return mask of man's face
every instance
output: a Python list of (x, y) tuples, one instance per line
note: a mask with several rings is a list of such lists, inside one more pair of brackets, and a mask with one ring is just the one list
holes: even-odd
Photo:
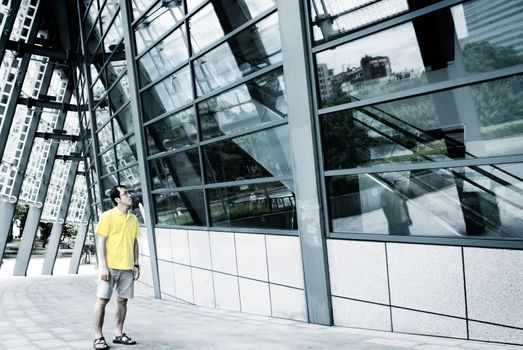
[(120, 193), (119, 199), (118, 203), (124, 205), (128, 207), (131, 207), (132, 205), (132, 197), (131, 193), (127, 188), (123, 187), (119, 187), (118, 189)]

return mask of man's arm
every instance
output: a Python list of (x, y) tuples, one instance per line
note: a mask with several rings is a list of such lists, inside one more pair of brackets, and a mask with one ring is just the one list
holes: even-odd
[(100, 274), (100, 278), (105, 281), (108, 281), (109, 277), (109, 271), (107, 266), (106, 251), (106, 241), (107, 237), (99, 235), (97, 235), (98, 239), (97, 249), (98, 251), (99, 264)]
[(139, 259), (139, 248), (138, 241), (135, 237), (134, 243), (134, 247), (133, 251), (134, 255), (134, 269), (133, 267), (134, 279), (136, 280), (138, 279), (140, 274)]

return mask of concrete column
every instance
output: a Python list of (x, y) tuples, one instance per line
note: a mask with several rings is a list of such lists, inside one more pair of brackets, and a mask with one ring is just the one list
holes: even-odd
[[(43, 174), (42, 182), (37, 195), (36, 203), (42, 203), (42, 206), (30, 206), (23, 232), (20, 247), (16, 259), (13, 275), (16, 276), (26, 276), (27, 270), (31, 256), (32, 249), (43, 209), (43, 204), (45, 201), (55, 161), (55, 157), (58, 151), (59, 143), (57, 142), (53, 142), (50, 147)], [(72, 80), (70, 80), (65, 94), (63, 100), (66, 104), (70, 102), (73, 87)], [(66, 112), (60, 112), (55, 128), (62, 129), (65, 123), (66, 116)]]
[[(56, 258), (58, 253), (59, 245), (62, 234), (63, 226), (66, 219), (71, 197), (73, 190), (78, 168), (78, 160), (73, 160), (71, 165), (66, 184), (66, 187), (58, 215), (58, 221), (54, 223), (47, 247), (42, 270), (42, 275), (52, 275)], [(80, 147), (78, 143), (77, 150)]]
[[(73, 274), (77, 274), (81, 260), (83, 249), (87, 235), (89, 224), (89, 219), (87, 223), (83, 223), (79, 225), (78, 232), (75, 241), (73, 251), (69, 268), (68, 273)], [(86, 218), (86, 215), (83, 216)]]

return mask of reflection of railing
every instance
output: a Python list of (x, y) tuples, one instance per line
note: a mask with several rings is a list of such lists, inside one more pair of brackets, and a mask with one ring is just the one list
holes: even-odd
[[(407, 130), (401, 128), (397, 125), (384, 119), (373, 113), (364, 109), (359, 109), (359, 111), (389, 127), (403, 135), (411, 138), (428, 146), (429, 148), (432, 147), (428, 142), (425, 142), (423, 138), (416, 135)], [(420, 152), (417, 152), (414, 148), (409, 148), (407, 143), (399, 139), (389, 135), (383, 131), (366, 123), (363, 121), (355, 118), (354, 120), (360, 124), (387, 139), (406, 148), (408, 148), (415, 154), (421, 158), (432, 161), (433, 159), (429, 156)], [(449, 171), (456, 177), (457, 177), (471, 185), (495, 197), (496, 196), (509, 204), (519, 209), (523, 209), (523, 207), (509, 199), (499, 195), (472, 180), (472, 179), (451, 169)], [(476, 172), (505, 187), (512, 185), (507, 181), (502, 179), (484, 170), (477, 166), (469, 166), (468, 168)], [(504, 170), (494, 165), (489, 165), (492, 167), (518, 180), (522, 181), (519, 177)], [(510, 187), (513, 191), (523, 195), (523, 191), (516, 187)], [(437, 141), (432, 136), (428, 136), (433, 139), (430, 141)], [(421, 132), (425, 132), (422, 129), (415, 128)], [(401, 120), (391, 115), (394, 118), (399, 121)], [(411, 125), (405, 122), (403, 122), (406, 124)]]
[[(407, 122), (388, 112), (373, 106), (369, 106), (357, 109), (370, 117), (376, 117), (377, 120), (403, 134), (412, 137), (416, 140), (432, 148), (432, 147), (428, 142), (440, 140), (431, 135), (426, 131), (412, 124)], [(400, 124), (412, 129), (425, 136), (427, 140), (408, 131), (407, 128), (403, 129), (397, 124), (389, 122), (375, 114), (365, 109), (366, 108), (371, 108), (391, 118)], [(470, 166), (470, 168), (489, 178), (492, 176), (497, 179), (495, 181), (505, 185), (510, 184), (502, 179), (483, 170), (476, 166)], [(493, 168), (523, 183), (523, 179), (495, 165), (489, 165)], [(456, 143), (455, 139), (443, 134), (443, 140), (447, 144), (454, 147), (459, 147), (463, 145)], [(470, 158), (477, 158), (476, 156), (466, 151), (463, 147), (464, 151), (464, 155)], [(359, 101), (358, 97), (351, 96), (352, 99)], [(523, 191), (519, 193), (523, 195)], [(367, 113), (373, 114), (371, 116)]]
[[(476, 226), (481, 224), (503, 236), (503, 232), (499, 228), (500, 222), (498, 200), (503, 202), (519, 210), (523, 210), (523, 206), (511, 199), (509, 195), (497, 193), (481, 184), (473, 174), (477, 174), (493, 182), (518, 195), (523, 195), (523, 190), (515, 186), (510, 182), (478, 166), (473, 165), (466, 167), (472, 172), (472, 176), (468, 175), (461, 171), (453, 169), (447, 169), (456, 181), (462, 181), (477, 191), (465, 191), (462, 184), (458, 186), (459, 202), (451, 196), (441, 193), (452, 203), (459, 204), (463, 211), (464, 216), (469, 225)], [(430, 150), (434, 151), (436, 155), (445, 155), (438, 152), (436, 145), (438, 141), (444, 141), (447, 150), (453, 147), (463, 154), (473, 158), (477, 157), (465, 151), (464, 144), (455, 139), (446, 137), (445, 133), (440, 133), (440, 138), (435, 137), (428, 132), (417, 127), (389, 113), (374, 107), (357, 109), (371, 120), (363, 118), (352, 118), (356, 123), (390, 141), (394, 144), (393, 154), (398, 145), (412, 152), (415, 156), (425, 160), (433, 161)], [(441, 190), (441, 187), (435, 187), (428, 183), (421, 181), (416, 181), (416, 185), (428, 192)], [(521, 182), (521, 178), (495, 165), (488, 165), (493, 169), (511, 178)], [(413, 147), (412, 140), (421, 144), (430, 152), (420, 152), (417, 147)], [(394, 186), (378, 176), (375, 180), (393, 190)], [(437, 172), (431, 172), (432, 176), (440, 177)], [(387, 127), (394, 133), (387, 132)], [(375, 120), (379, 125), (373, 125)], [(484, 211), (482, 207), (489, 207)]]

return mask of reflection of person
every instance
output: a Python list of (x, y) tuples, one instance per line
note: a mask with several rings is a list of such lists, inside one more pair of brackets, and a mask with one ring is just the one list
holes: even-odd
[[(410, 231), (409, 226), (413, 224), (408, 210), (406, 202), (401, 193), (393, 190), (385, 189), (381, 192), (381, 205), (388, 222), (389, 234), (402, 235), (410, 235)], [(396, 189), (401, 190), (401, 184), (399, 179), (393, 182)]]
[(97, 299), (94, 310), (94, 324), (95, 332), (94, 349), (108, 349), (102, 330), (105, 312), (105, 308), (111, 297), (114, 288), (117, 292), (116, 327), (112, 342), (128, 345), (137, 344), (123, 332), (123, 325), (125, 320), (127, 308), (127, 300), (134, 296), (134, 281), (139, 278), (138, 247), (137, 238), (140, 234), (140, 229), (136, 216), (130, 212), (132, 201), (131, 193), (124, 186), (118, 185), (111, 190), (110, 197), (116, 207), (103, 213), (95, 231), (98, 238), (97, 246), (100, 269), (97, 291)]

